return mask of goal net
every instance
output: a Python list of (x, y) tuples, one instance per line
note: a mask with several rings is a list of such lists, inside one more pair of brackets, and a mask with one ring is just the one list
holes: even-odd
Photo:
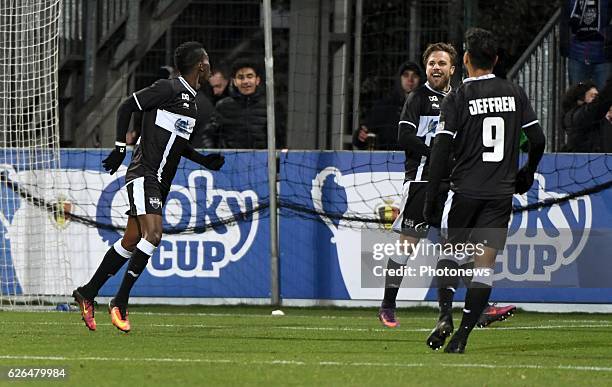
[(59, 143), (57, 107), (58, 69), (58, 28), (60, 0), (9, 0), (0, 2), (0, 237), (0, 306), (20, 304), (35, 305), (53, 301), (56, 296), (66, 295), (68, 291), (67, 261), (64, 253), (61, 229), (64, 222), (64, 204), (58, 196), (57, 177), (54, 172), (59, 164)]

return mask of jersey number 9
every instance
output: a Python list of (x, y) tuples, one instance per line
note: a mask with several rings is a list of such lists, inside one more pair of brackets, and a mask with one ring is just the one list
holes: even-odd
[(504, 143), (505, 125), (503, 117), (485, 117), (483, 121), (483, 129), (482, 138), (483, 146), (487, 148), (494, 148), (490, 151), (483, 151), (482, 158), (484, 162), (500, 162), (504, 156)]

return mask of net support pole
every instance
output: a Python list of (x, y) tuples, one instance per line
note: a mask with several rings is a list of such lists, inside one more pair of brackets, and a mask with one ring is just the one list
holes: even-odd
[(361, 64), (362, 42), (363, 3), (363, 0), (356, 0), (355, 9), (355, 27), (354, 50), (354, 64), (353, 87), (353, 113), (352, 131), (359, 130), (360, 118), (360, 101), (361, 79)]
[(280, 305), (280, 286), (278, 246), (277, 201), (277, 171), (275, 139), (274, 88), (272, 37), (271, 6), (271, 0), (263, 0), (264, 31), (265, 49), (266, 100), (267, 108), (267, 130), (268, 152), (268, 172), (269, 194), (270, 232), (270, 265), (271, 305)]

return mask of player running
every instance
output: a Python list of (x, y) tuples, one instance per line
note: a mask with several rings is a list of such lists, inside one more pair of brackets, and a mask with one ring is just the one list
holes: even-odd
[(103, 162), (104, 169), (113, 175), (123, 163), (126, 148), (125, 139), (132, 113), (136, 111), (144, 111), (143, 128), (125, 177), (130, 209), (125, 235), (109, 249), (95, 273), (88, 283), (74, 290), (73, 295), (81, 310), (82, 319), (90, 330), (96, 330), (94, 314), (94, 300), (99, 290), (110, 277), (116, 274), (125, 263), (129, 261), (126, 272), (116, 295), (108, 304), (112, 324), (120, 330), (128, 333), (131, 329), (127, 310), (129, 294), (136, 281), (145, 268), (149, 259), (159, 244), (162, 236), (162, 210), (182, 155), (211, 170), (219, 170), (224, 163), (224, 157), (219, 154), (201, 155), (188, 143), (197, 117), (196, 91), (200, 78), (208, 79), (210, 72), (209, 56), (199, 42), (185, 42), (176, 49), (174, 60), (180, 74), (179, 78), (158, 80), (150, 86), (135, 93), (119, 106), (117, 118), (116, 147)]
[[(439, 120), (440, 106), (443, 99), (451, 89), (450, 79), (454, 72), (457, 53), (454, 47), (449, 44), (440, 42), (429, 45), (423, 53), (422, 59), (426, 69), (427, 82), (409, 94), (406, 100), (400, 117), (399, 128), (399, 143), (405, 150), (405, 180), (400, 208), (401, 212), (393, 225), (393, 230), (400, 233), (400, 243), (414, 246), (428, 234), (428, 228), (423, 217), (423, 210), (429, 166), (430, 145)], [(402, 255), (390, 257), (387, 266), (384, 295), (378, 315), (379, 319), (383, 325), (392, 328), (399, 326), (399, 322), (395, 314), (397, 296), (403, 277), (388, 274), (400, 272), (406, 264), (409, 257)], [(450, 315), (455, 290), (458, 286), (459, 278), (451, 278), (438, 282), (438, 292), (441, 314)], [(481, 325), (485, 326), (511, 315), (516, 308), (511, 305), (502, 307), (490, 306), (481, 317)], [(443, 257), (438, 262), (437, 268), (457, 268), (461, 262), (451, 259), (455, 257)], [(452, 324), (447, 329), (453, 330)], [(470, 266), (471, 262), (464, 265)]]
[[(522, 88), (506, 80), (495, 77), (492, 71), (497, 59), (497, 43), (491, 32), (482, 29), (474, 28), (467, 31), (465, 39), (466, 49), (463, 60), (469, 76), (458, 89), (449, 94), (442, 103), (440, 121), (436, 129), (435, 142), (431, 152), (430, 170), (423, 216), (430, 225), (441, 224), (443, 236), (447, 242), (455, 245), (467, 243), (482, 244), (483, 248), (474, 255), (474, 269), (480, 272), (475, 272), (467, 291), (463, 317), (460, 325), (444, 350), (450, 353), (464, 353), (470, 333), (476, 324), (489, 299), (493, 278), (493, 269), (498, 249), (504, 248), (511, 211), (513, 193), (526, 193), (533, 183), (535, 171), (544, 151), (545, 142), (544, 135), (526, 95)], [(455, 163), (450, 174), (450, 187), (444, 207), (441, 212), (437, 199), (440, 193), (440, 181), (448, 175), (448, 155), (452, 150), (455, 156)], [(433, 349), (440, 349), (450, 333), (439, 329), (441, 316), (426, 344)], [(528, 162), (518, 171), (520, 131), (524, 131), (529, 141)]]

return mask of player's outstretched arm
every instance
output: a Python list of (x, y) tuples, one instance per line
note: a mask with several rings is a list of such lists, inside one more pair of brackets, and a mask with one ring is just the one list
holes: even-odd
[(539, 123), (536, 123), (524, 129), (524, 131), (528, 139), (529, 149), (527, 163), (521, 168), (517, 174), (515, 186), (515, 193), (523, 194), (529, 190), (533, 184), (535, 172), (544, 152), (545, 146), (545, 138), (544, 133)]
[(124, 160), (126, 151), (126, 135), (133, 112), (139, 110), (139, 108), (134, 98), (130, 97), (123, 101), (120, 105), (117, 112), (117, 119), (116, 136), (115, 149), (110, 153), (108, 157), (102, 161), (104, 169), (112, 175), (116, 172)]
[(188, 144), (183, 153), (183, 156), (196, 163), (208, 169), (216, 171), (221, 169), (224, 164), (224, 156), (219, 153), (213, 153), (206, 155), (201, 154), (190, 145), (192, 144)]

